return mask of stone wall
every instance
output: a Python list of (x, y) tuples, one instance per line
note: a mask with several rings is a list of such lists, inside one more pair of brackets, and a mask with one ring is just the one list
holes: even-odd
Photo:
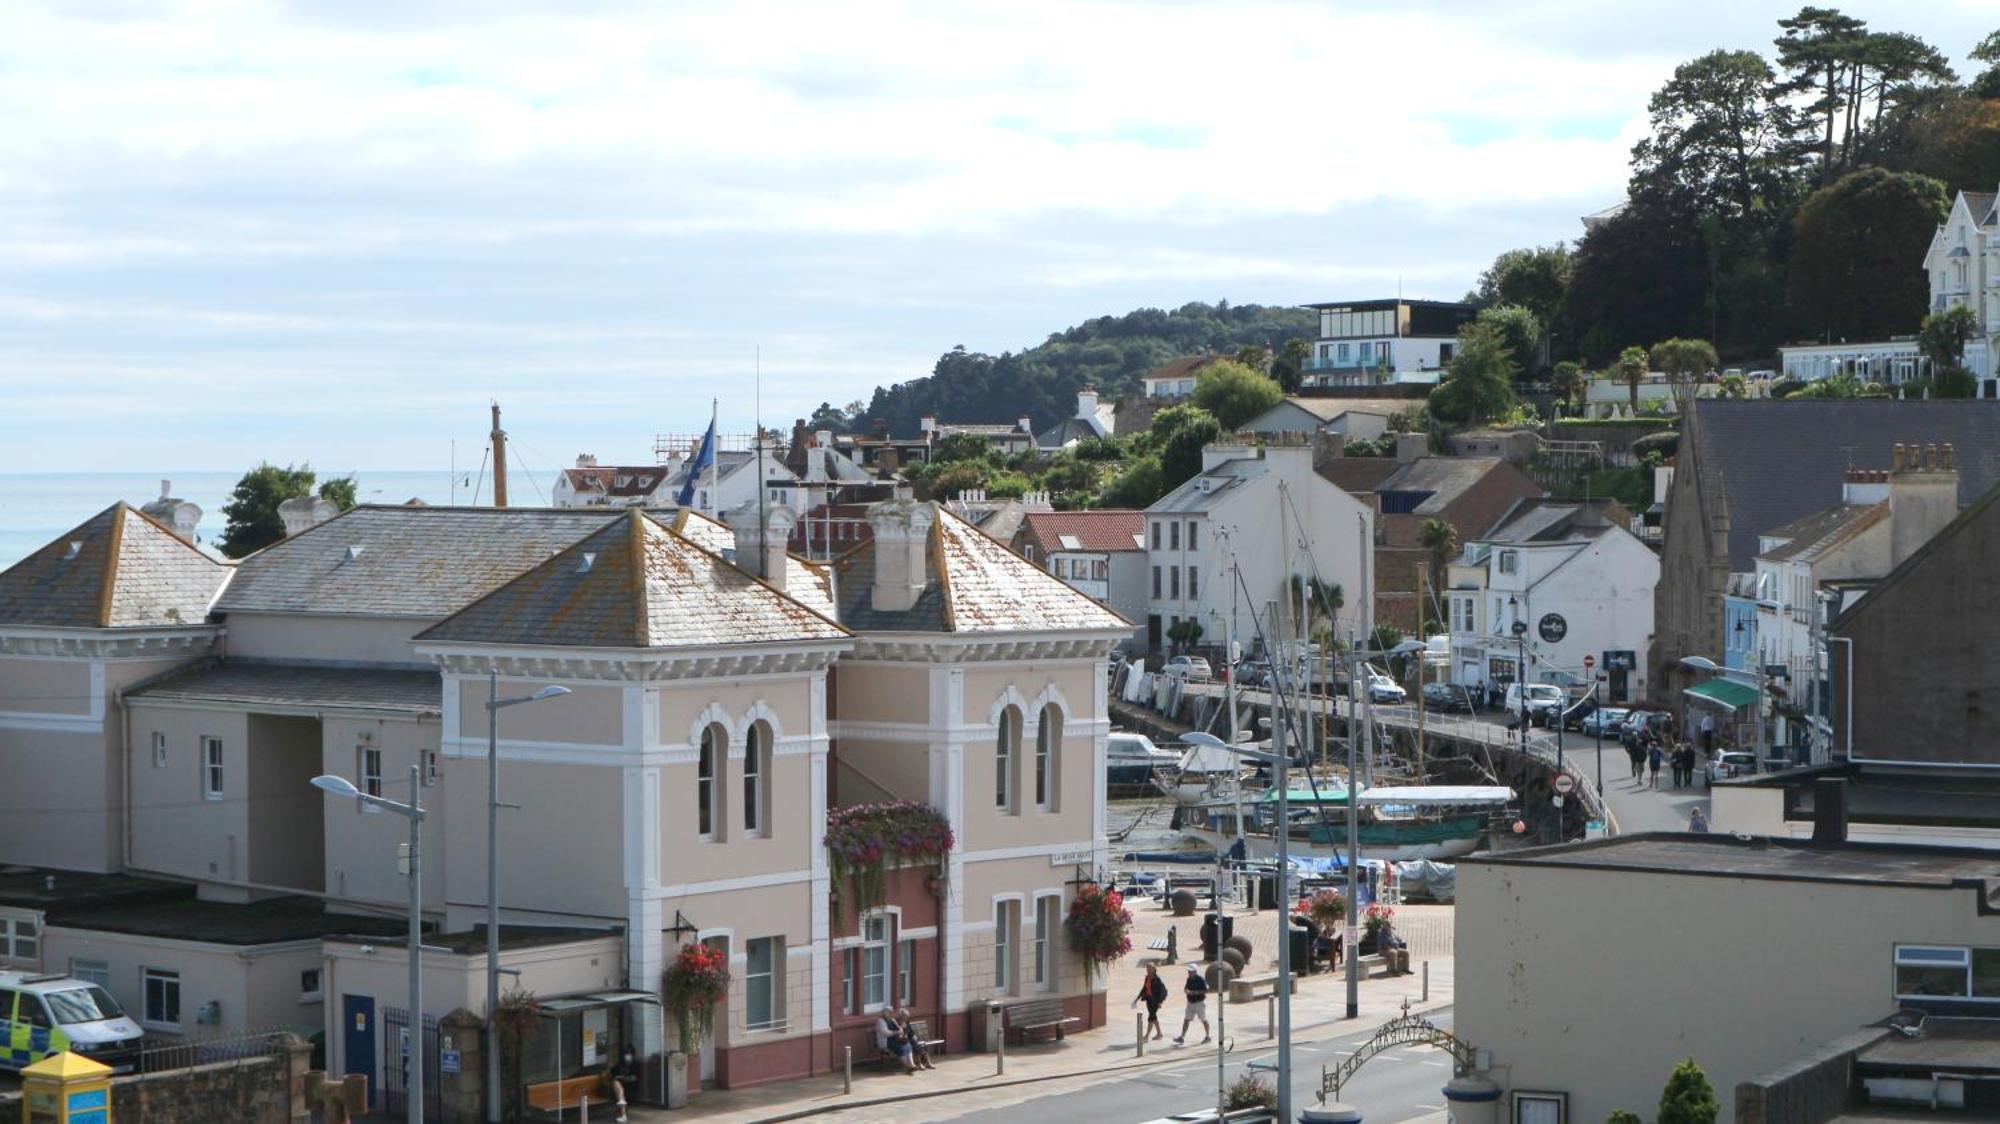
[(265, 1057), (217, 1063), (164, 1073), (120, 1078), (113, 1082), (112, 1119), (122, 1124), (208, 1124), (224, 1120), (246, 1124), (287, 1124), (292, 1118), (291, 1084), (286, 1064), (281, 1058)]
[(1849, 1105), (1853, 1081), (1853, 1059), (1863, 1049), (1890, 1033), (1876, 1027), (1836, 1039), (1773, 1071), (1737, 1084), (1734, 1091), (1736, 1124), (1820, 1124), (1842, 1114)]

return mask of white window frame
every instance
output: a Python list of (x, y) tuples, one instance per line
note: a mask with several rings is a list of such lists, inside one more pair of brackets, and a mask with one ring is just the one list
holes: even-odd
[[(180, 1030), (183, 1024), (180, 1020), (182, 1003), (180, 972), (174, 970), (143, 966), (141, 970), (141, 1023), (146, 1026), (175, 1031)], [(154, 1016), (152, 984), (157, 980), (163, 984), (162, 996), (165, 996), (164, 986), (171, 986), (172, 992), (173, 1020)]]
[(108, 990), (110, 989), (111, 974), (108, 962), (103, 960), (71, 958), (68, 967), (68, 974), (75, 978)]
[(0, 914), (0, 959), (39, 965), (45, 942), (45, 930), (40, 913), (22, 910)]
[[(750, 938), (745, 944), (744, 990), (745, 998), (745, 1030), (769, 1030), (784, 1022), (783, 974), (786, 954), (783, 938), (778, 936)], [(755, 1008), (752, 985), (755, 980), (763, 980), (765, 988), (765, 1008), (760, 1017)], [(755, 969), (756, 951), (761, 947), (766, 951), (766, 963), (762, 972)]]
[(209, 801), (220, 801), (224, 799), (226, 778), (222, 738), (203, 734), (198, 741), (201, 747), (201, 779), (204, 798)]
[[(1513, 1092), (1510, 1118), (1513, 1124), (1567, 1124), (1567, 1094), (1561, 1092), (1526, 1090)], [(1532, 1111), (1524, 1116), (1523, 1109), (1531, 1106), (1538, 1109), (1553, 1106), (1555, 1112), (1554, 1119), (1550, 1120), (1542, 1112)]]
[(1503, 575), (1512, 575), (1518, 572), (1519, 567), (1518, 550), (1504, 549), (1498, 552), (1498, 572)]
[(163, 768), (167, 766), (168, 760), (168, 745), (167, 736), (164, 731), (154, 731), (151, 735), (152, 759), (154, 768)]
[(1018, 897), (996, 900), (993, 906), (994, 927), (993, 954), (994, 973), (993, 986), (1003, 995), (1015, 994), (1018, 977), (1018, 957), (1020, 930), (1021, 901)]
[(768, 782), (772, 759), (771, 747), (772, 735), (769, 725), (760, 721), (752, 723), (746, 734), (746, 749), (742, 773), (743, 823), (745, 836), (759, 838), (769, 835), (769, 814)]
[(843, 989), (841, 1009), (846, 1013), (853, 1014), (859, 1013), (858, 1007), (859, 969), (860, 962), (857, 948), (850, 947), (844, 950), (843, 963)]
[(323, 1002), (323, 967), (314, 967), (300, 970), (300, 1003)]
[(995, 759), (995, 809), (1002, 814), (1011, 814), (1015, 811), (1014, 774), (1020, 751), (1020, 729), (1023, 718), (1018, 709), (1011, 705), (1002, 708), (996, 730)]
[(1056, 933), (1060, 926), (1061, 897), (1059, 893), (1039, 894), (1035, 899), (1035, 914), (1032, 947), (1033, 979), (1039, 990), (1048, 991), (1055, 989), (1056, 977), (1054, 958), (1056, 947)]
[(889, 950), (892, 943), (893, 927), (888, 912), (876, 911), (861, 918), (859, 952), (861, 1009), (865, 1014), (886, 1009), (890, 1002), (890, 977)]
[(726, 732), (719, 723), (711, 723), (702, 729), (697, 751), (695, 797), (697, 804), (696, 826), (699, 840), (714, 841), (722, 839), (721, 808), (718, 798), (727, 749)]
[(1039, 715), (1033, 772), (1035, 807), (1038, 812), (1055, 812), (1058, 807), (1062, 730), (1062, 715), (1054, 703), (1044, 705)]
[[(1897, 944), (1893, 952), (1892, 991), (1898, 1000), (1929, 1001), (1990, 1001), (1994, 997), (1975, 996), (1973, 992), (1973, 948), (1966, 946), (1925, 945)], [(1960, 969), (1964, 983), (1958, 995), (1929, 995), (1903, 992), (1896, 978), (1902, 967), (1938, 969)]]
[[(357, 747), (357, 763), (356, 774), (359, 781), (358, 787), (362, 793), (379, 798), (383, 797), (384, 773), (383, 752), (379, 746), (364, 744)], [(379, 813), (379, 807), (366, 801), (358, 801), (358, 806), (366, 813)]]
[(915, 990), (915, 970), (916, 938), (900, 935), (897, 944), (897, 972), (896, 995), (899, 1005), (911, 1005), (916, 1001)]

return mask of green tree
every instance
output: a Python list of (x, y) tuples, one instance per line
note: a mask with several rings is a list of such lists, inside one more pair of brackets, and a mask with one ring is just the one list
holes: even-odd
[(1928, 297), (1927, 279), (1921, 270), (1911, 268), (1912, 247), (1926, 245), (1951, 205), (1943, 183), (1922, 175), (1864, 167), (1809, 196), (1793, 223), (1793, 251), (1789, 272), (1791, 305), (1799, 335), (1814, 339), (1860, 340), (1884, 338), (1921, 319)]
[(1119, 471), (1111, 480), (1099, 497), (1101, 506), (1126, 509), (1144, 509), (1170, 492), (1158, 455), (1147, 453), (1128, 457)]
[(1232, 431), (1283, 401), (1283, 390), (1277, 381), (1238, 361), (1218, 360), (1201, 367), (1195, 374), (1196, 383), (1192, 398), (1195, 405), (1208, 411), (1225, 431)]
[(1613, 1111), (1607, 1119), (1605, 1124), (1643, 1124), (1642, 1119), (1636, 1114), (1622, 1109)]
[(1846, 118), (1851, 61), (1865, 35), (1865, 21), (1844, 15), (1836, 9), (1807, 5), (1794, 16), (1777, 22), (1783, 33), (1775, 40), (1778, 63), (1789, 75), (1777, 88), (1782, 96), (1806, 98), (1805, 112), (1824, 125), (1821, 146), (1821, 183), (1832, 183), (1835, 158), (1836, 123)]
[(1969, 87), (1970, 93), (1981, 99), (2000, 99), (2000, 31), (1995, 31), (1984, 38), (1970, 53), (1971, 58), (1989, 64), (1989, 68), (1974, 78)]
[(1305, 338), (1294, 336), (1287, 339), (1272, 364), (1270, 374), (1287, 394), (1296, 393), (1302, 385), (1306, 362), (1312, 357), (1312, 346)]
[(1224, 431), (1214, 416), (1198, 405), (1182, 404), (1159, 411), (1154, 417), (1148, 436), (1149, 449), (1157, 452), (1162, 484), (1167, 492), (1201, 472), (1202, 448), (1221, 438)]
[(1542, 327), (1535, 314), (1525, 307), (1511, 304), (1500, 304), (1483, 309), (1478, 313), (1477, 322), (1494, 332), (1507, 351), (1511, 362), (1520, 377), (1531, 377), (1538, 367)]
[[(1499, 255), (1491, 267), (1481, 275), (1475, 295), (1482, 305), (1518, 305), (1532, 313), (1541, 330), (1540, 343), (1545, 352), (1550, 348), (1553, 335), (1560, 331), (1567, 337), (1564, 316), (1574, 263), (1568, 246), (1558, 245), (1508, 250)], [(1569, 349), (1574, 350), (1575, 341), (1569, 340)]]
[(1687, 1058), (1675, 1067), (1661, 1095), (1656, 1119), (1658, 1124), (1713, 1124), (1719, 1115), (1720, 1107), (1713, 1089), (1701, 1068), (1692, 1058)]
[(1631, 411), (1636, 415), (1639, 405), (1639, 388), (1651, 369), (1649, 356), (1645, 349), (1637, 346), (1628, 346), (1621, 352), (1615, 366), (1616, 376), (1628, 387)]
[(1965, 344), (1978, 330), (1977, 316), (1969, 306), (1960, 305), (1924, 318), (1919, 336), (1919, 347), (1932, 363), (1934, 375), (1962, 371)]
[(1559, 404), (1575, 405), (1581, 401), (1589, 381), (1576, 361), (1565, 360), (1554, 364), (1551, 380)]
[(1199, 621), (1193, 618), (1184, 618), (1168, 627), (1167, 636), (1176, 648), (1185, 648), (1198, 643), (1204, 631), (1203, 627)]
[(1516, 402), (1512, 387), (1515, 368), (1509, 349), (1495, 329), (1489, 324), (1474, 322), (1459, 332), (1456, 351), (1445, 377), (1433, 391), (1428, 402), (1430, 414), (1439, 420), (1458, 425), (1476, 425), (1511, 412)]
[(1457, 529), (1450, 523), (1440, 518), (1427, 518), (1419, 529), (1419, 544), (1428, 552), (1428, 589), (1431, 596), (1423, 599), (1420, 619), (1435, 619), (1429, 608), (1432, 598), (1438, 597), (1448, 586), (1447, 576), (1450, 559), (1459, 546)]
[(353, 475), (325, 480), (319, 484), (316, 495), (332, 503), (341, 511), (348, 511), (356, 505), (358, 497), (358, 482)]
[(1694, 395), (1694, 389), (1703, 376), (1720, 366), (1714, 346), (1704, 340), (1676, 338), (1655, 343), (1650, 353), (1651, 365), (1665, 374), (1683, 415)]
[(309, 464), (282, 468), (261, 462), (239, 480), (224, 507), (225, 527), (217, 544), (219, 550), (229, 558), (241, 558), (285, 538), (283, 522), (278, 513), (278, 505), (287, 500), (311, 495), (316, 477)]
[(984, 462), (967, 460), (947, 463), (929, 479), (932, 496), (941, 499), (955, 499), (964, 491), (984, 487), (987, 481), (988, 467)]
[(1793, 196), (1805, 156), (1797, 117), (1777, 84), (1771, 67), (1756, 52), (1716, 50), (1678, 67), (1670, 80), (1648, 101), (1652, 132), (1633, 149), (1633, 192), (1658, 194), (1681, 214), (1713, 214), (1738, 219), (1754, 216), (1770, 202)]
[(933, 463), (943, 464), (959, 462), (989, 462), (997, 460), (993, 444), (983, 436), (970, 433), (953, 433), (939, 440), (933, 449), (931, 459)]

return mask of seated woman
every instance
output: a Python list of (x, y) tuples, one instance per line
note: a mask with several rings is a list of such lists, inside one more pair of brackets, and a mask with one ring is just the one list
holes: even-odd
[(635, 1049), (628, 1045), (623, 1050), (616, 1064), (606, 1071), (606, 1082), (616, 1101), (617, 1121), (627, 1121), (627, 1105), (628, 1091), (636, 1089), (640, 1081), (640, 1071)]
[(907, 1007), (897, 1010), (897, 1019), (900, 1025), (902, 1041), (909, 1050), (909, 1056), (917, 1067), (923, 1069), (934, 1069), (928, 1050)]
[(914, 1052), (901, 1027), (890, 1011), (885, 1009), (876, 1021), (874, 1030), (877, 1049), (886, 1054), (892, 1053), (900, 1058), (905, 1073), (915, 1072)]

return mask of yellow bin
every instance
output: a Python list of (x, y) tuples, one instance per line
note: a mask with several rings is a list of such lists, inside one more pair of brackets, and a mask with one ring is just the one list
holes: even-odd
[(111, 1068), (72, 1052), (62, 1052), (20, 1070), (23, 1093), (23, 1124), (109, 1124)]

